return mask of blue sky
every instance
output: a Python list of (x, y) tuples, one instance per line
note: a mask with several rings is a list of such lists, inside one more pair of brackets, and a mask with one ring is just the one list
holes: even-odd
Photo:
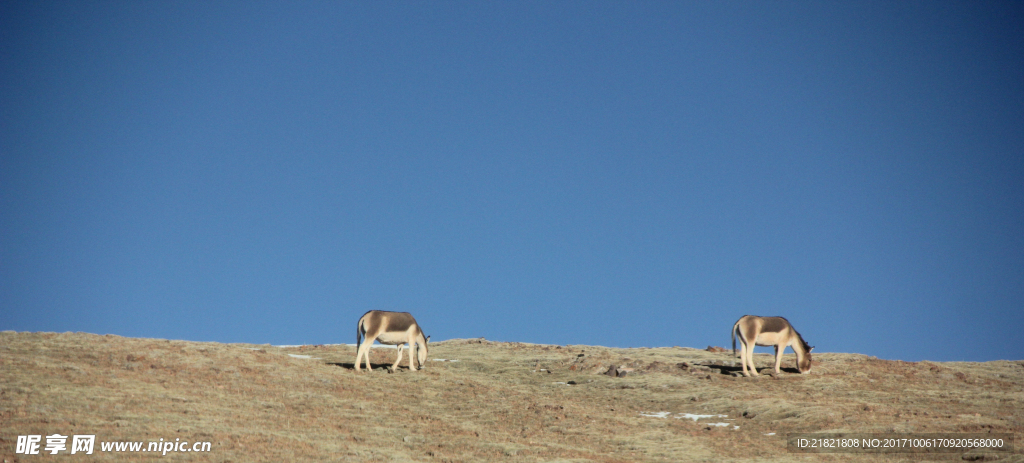
[(785, 315), (818, 351), (860, 353), (904, 361), (1024, 359), (1024, 58), (1024, 3), (1006, 2), (104, 2), (4, 2), (0, 7), (0, 329), (92, 333), (205, 341), (287, 344), (354, 342), (355, 319), (370, 309), (412, 311), (434, 340), (480, 336), (500, 341), (617, 346), (728, 346), (730, 326), (743, 314)]

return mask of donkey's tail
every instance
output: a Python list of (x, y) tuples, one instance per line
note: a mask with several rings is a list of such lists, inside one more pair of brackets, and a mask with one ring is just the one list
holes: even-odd
[(739, 321), (737, 321), (732, 328), (731, 333), (732, 343), (732, 347), (734, 358), (736, 354), (736, 333), (739, 325)]
[(359, 348), (361, 346), (362, 338), (362, 326), (363, 320), (361, 317), (357, 323), (357, 353)]

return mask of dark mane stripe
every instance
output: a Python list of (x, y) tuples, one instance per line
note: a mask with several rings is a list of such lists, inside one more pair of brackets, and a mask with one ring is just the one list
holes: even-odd
[(811, 348), (807, 342), (804, 339), (800, 333), (791, 326), (792, 327), (790, 327), (799, 340), (805, 353), (809, 353), (809, 352)]

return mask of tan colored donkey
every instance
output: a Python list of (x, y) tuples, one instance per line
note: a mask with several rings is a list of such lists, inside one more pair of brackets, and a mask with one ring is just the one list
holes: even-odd
[[(740, 318), (733, 326), (732, 333), (733, 354), (736, 354), (736, 334), (739, 333), (741, 344), (741, 362), (744, 376), (759, 376), (753, 361), (753, 354), (754, 346), (775, 346), (775, 373), (780, 375), (780, 368), (783, 354), (787, 346), (792, 347), (797, 357), (797, 364), (799, 372), (805, 374), (810, 371), (812, 361), (810, 352), (813, 350), (785, 318), (781, 317), (763, 317), (747, 315)], [(749, 363), (751, 373), (746, 369)]]
[[(413, 360), (418, 360), (419, 366), (423, 367), (427, 357), (429, 337), (425, 337), (420, 327), (412, 315), (406, 312), (394, 312), (371, 310), (362, 316), (357, 323), (357, 353), (355, 365), (355, 370), (360, 372), (360, 359), (365, 358), (366, 369), (372, 369), (370, 364), (369, 353), (374, 340), (386, 345), (397, 345), (398, 355), (396, 362), (392, 365), (392, 369), (397, 368), (402, 358), (402, 351), (405, 343), (409, 343), (409, 368), (413, 371), (417, 370)], [(365, 343), (361, 338), (365, 336)]]

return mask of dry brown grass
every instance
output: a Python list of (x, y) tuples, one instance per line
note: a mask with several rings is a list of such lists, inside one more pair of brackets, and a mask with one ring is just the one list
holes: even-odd
[[(519, 462), (554, 461), (917, 461), (921, 455), (792, 454), (785, 449), (787, 432), (845, 431), (868, 432), (975, 432), (1014, 433), (1017, 452), (1004, 460), (1020, 461), (1024, 420), (1024, 362), (948, 363), (884, 361), (854, 354), (817, 354), (811, 375), (793, 374), (793, 355), (787, 355), (781, 378), (734, 378), (739, 363), (731, 354), (684, 348), (618, 349), (590, 346), (550, 346), (455, 339), (431, 344), (430, 359), (455, 359), (459, 362), (429, 362), (424, 371), (387, 373), (382, 366), (393, 361), (394, 350), (374, 348), (372, 358), (378, 370), (357, 374), (351, 369), (353, 346), (306, 346), (298, 348), (126, 338), (108, 335), (0, 332), (0, 456), (4, 461), (137, 460), (140, 456), (96, 451), (92, 456), (14, 455), (17, 435), (95, 434), (98, 441), (188, 440), (213, 442), (210, 453), (169, 453), (165, 456), (144, 455), (169, 461), (427, 461), (432, 462), (499, 461)], [(624, 379), (602, 375), (612, 365), (634, 369)], [(674, 418), (683, 413), (728, 416), (695, 421)], [(757, 354), (758, 366), (771, 366), (771, 355)], [(669, 411), (667, 419), (641, 415)], [(286, 354), (309, 355), (314, 359), (295, 358)]]

